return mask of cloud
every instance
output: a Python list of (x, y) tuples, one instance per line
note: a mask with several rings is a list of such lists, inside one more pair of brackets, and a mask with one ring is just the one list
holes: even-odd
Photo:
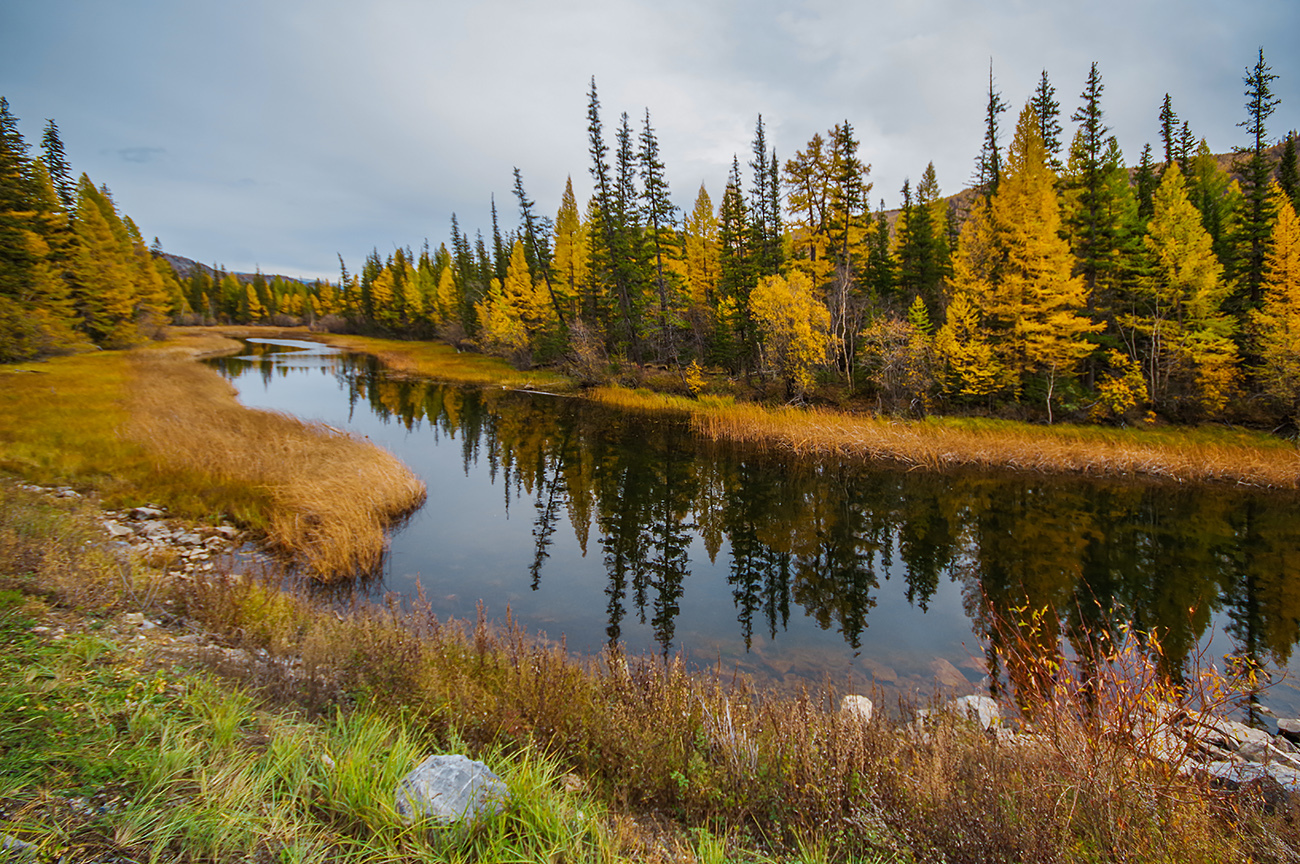
[(146, 163), (155, 162), (167, 152), (165, 148), (155, 147), (129, 147), (116, 150), (116, 154), (124, 161), (135, 163)]

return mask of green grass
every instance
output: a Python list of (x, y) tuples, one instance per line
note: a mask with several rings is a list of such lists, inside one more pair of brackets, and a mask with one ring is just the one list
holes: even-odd
[(254, 860), (421, 861), (614, 861), (602, 806), (589, 797), (562, 792), (558, 764), (537, 750), (484, 752), (483, 758), (507, 783), (512, 799), (506, 810), (467, 831), (401, 820), (394, 808), (393, 794), (402, 776), (429, 753), (464, 747), (463, 741), (431, 739), (410, 725), (358, 709), (311, 723), (294, 712), (261, 708), (252, 696), (203, 674), (141, 667), (139, 657), (98, 636), (77, 634), (53, 643), (29, 633), (30, 618), (10, 606), (0, 617), (0, 779), (0, 794), (11, 811), (0, 830), (38, 847), (46, 858), (113, 854), (139, 860)]

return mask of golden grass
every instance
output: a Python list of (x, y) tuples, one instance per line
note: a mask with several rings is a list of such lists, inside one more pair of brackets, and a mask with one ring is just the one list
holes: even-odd
[(135, 357), (130, 420), (124, 430), (127, 437), (144, 445), (160, 468), (202, 477), (204, 485), (263, 489), (270, 501), (267, 535), (272, 545), (302, 561), (316, 578), (327, 579), (370, 571), (379, 564), (386, 545), (386, 526), (424, 502), (424, 484), (393, 455), (372, 444), (280, 413), (246, 410), (235, 401), (231, 387), (210, 369), (168, 358), (141, 354)]
[(93, 488), (109, 506), (147, 501), (163, 504), (179, 515), (202, 519), (224, 512), (248, 527), (265, 531), (270, 544), (302, 562), (315, 579), (333, 579), (371, 570), (379, 563), (386, 544), (385, 528), (424, 501), (423, 483), (392, 455), (373, 444), (280, 414), (244, 409), (218, 374), (190, 361), (192, 356), (238, 349), (239, 343), (200, 331), (129, 352), (103, 352), (0, 370), (0, 469), (36, 482)]
[(605, 404), (632, 410), (673, 410), (687, 413), (696, 432), (711, 439), (783, 450), (802, 455), (836, 456), (886, 461), (910, 467), (939, 470), (965, 466), (1042, 472), (1145, 477), (1185, 482), (1224, 482), (1270, 488), (1300, 489), (1300, 451), (1286, 441), (1262, 434), (1214, 428), (1163, 430), (1065, 426), (1042, 427), (1008, 421), (953, 418), (907, 421), (848, 414), (827, 409), (777, 408), (706, 398), (699, 401), (614, 387), (597, 390), (593, 397)]

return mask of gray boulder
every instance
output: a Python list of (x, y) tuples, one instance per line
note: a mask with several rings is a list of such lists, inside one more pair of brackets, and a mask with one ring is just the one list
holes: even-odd
[(462, 755), (435, 755), (428, 758), (408, 774), (400, 783), (395, 794), (397, 811), (406, 819), (429, 818), (444, 822), (473, 821), (483, 814), (495, 814), (502, 811), (509, 796), (505, 783), (483, 763), (471, 760)]
[(947, 707), (952, 713), (975, 723), (985, 730), (989, 730), (1002, 724), (1002, 714), (1000, 705), (997, 701), (987, 696), (971, 695), (957, 698), (950, 701)]

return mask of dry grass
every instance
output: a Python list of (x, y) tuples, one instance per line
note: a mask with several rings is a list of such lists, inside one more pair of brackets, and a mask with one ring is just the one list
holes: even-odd
[(104, 352), (0, 370), (0, 469), (43, 484), (69, 484), (96, 491), (111, 506), (152, 502), (167, 506), (175, 514), (201, 519), (224, 513), (248, 527), (265, 531), (272, 545), (302, 562), (316, 579), (333, 579), (368, 571), (378, 564), (386, 545), (385, 528), (424, 501), (424, 485), (392, 455), (372, 444), (282, 415), (245, 409), (235, 401), (231, 387), (216, 373), (188, 360), (195, 355), (237, 350), (240, 344), (211, 333), (183, 332), (180, 337), (130, 352)]
[(201, 486), (252, 488), (264, 492), (270, 503), (266, 534), (272, 546), (302, 562), (317, 579), (342, 578), (371, 571), (379, 564), (386, 546), (386, 528), (422, 503), (426, 492), (422, 482), (386, 450), (317, 424), (308, 424), (283, 414), (245, 409), (235, 401), (231, 387), (211, 370), (163, 355), (144, 353), (134, 358), (129, 421), (123, 429), (127, 437), (145, 447), (162, 473), (173, 472), (200, 477)]
[[(332, 608), (247, 578), (165, 582), (131, 561), (114, 562), (84, 542), (93, 534), (32, 503), (32, 497), (0, 484), (0, 589), (43, 590), (49, 600), (97, 615), (114, 608), (203, 623), (223, 646), (245, 648), (246, 664), (223, 667), (267, 695), (304, 706), (329, 723), (341, 703), (382, 718), (398, 718), (415, 740), (458, 741), (467, 753), (547, 754), (551, 789), (562, 774), (567, 788), (585, 789), (613, 815), (613, 846), (646, 861), (837, 861), (1060, 862), (1292, 861), (1296, 836), (1288, 813), (1270, 812), (1252, 792), (1222, 793), (1145, 756), (1131, 719), (1141, 706), (1172, 692), (1146, 677), (1156, 666), (1112, 664), (1102, 685), (1057, 688), (1024, 702), (1036, 736), (1007, 741), (955, 716), (935, 716), (923, 730), (905, 730), (881, 715), (866, 724), (833, 711), (834, 694), (784, 698), (754, 692), (739, 682), (688, 673), (680, 663), (610, 654), (592, 659), (573, 657), (560, 645), (536, 640), (511, 623), (437, 621), (425, 608), (362, 608), (340, 618)], [(368, 777), (375, 760), (348, 763)]]
[(1138, 476), (1184, 482), (1224, 482), (1268, 488), (1300, 489), (1300, 451), (1289, 443), (1263, 434), (1214, 428), (1163, 430), (1147, 430), (1065, 426), (1043, 427), (1004, 421), (947, 418), (922, 421), (902, 421), (854, 415), (824, 409), (774, 408), (715, 399), (692, 400), (618, 388), (602, 388), (594, 396), (603, 403), (634, 410), (678, 410), (689, 414), (693, 428), (706, 438), (817, 456), (838, 456), (894, 462), (914, 469), (941, 470), (963, 466), (1111, 476)]

